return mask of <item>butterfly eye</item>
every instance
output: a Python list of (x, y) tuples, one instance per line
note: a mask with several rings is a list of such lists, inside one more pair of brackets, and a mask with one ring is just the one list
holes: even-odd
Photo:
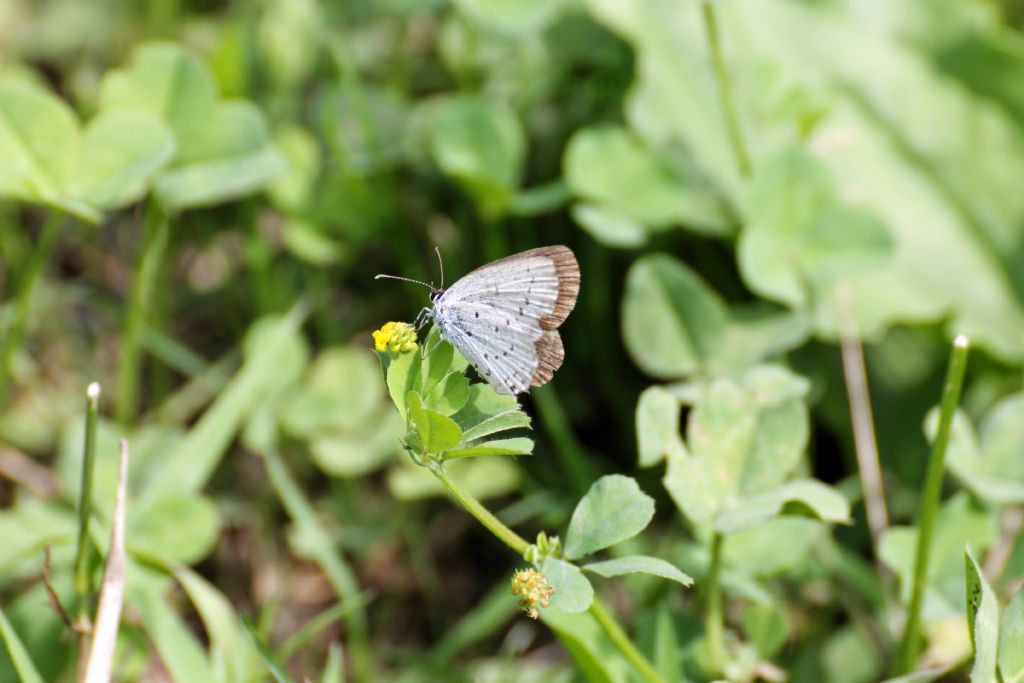
[(435, 290), (430, 293), (429, 297), (432, 302), (436, 302), (440, 297), (444, 293), (440, 290)]

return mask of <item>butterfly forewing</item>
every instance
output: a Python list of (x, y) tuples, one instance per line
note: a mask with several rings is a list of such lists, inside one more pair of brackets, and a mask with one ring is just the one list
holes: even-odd
[(453, 343), (498, 392), (516, 394), (546, 382), (561, 363), (563, 352), (558, 333), (551, 331), (562, 322), (574, 306), (579, 286), (579, 273), (575, 258), (567, 247), (556, 246), (535, 249), (498, 260), (476, 269), (455, 283), (434, 304), (433, 315), (444, 337)]

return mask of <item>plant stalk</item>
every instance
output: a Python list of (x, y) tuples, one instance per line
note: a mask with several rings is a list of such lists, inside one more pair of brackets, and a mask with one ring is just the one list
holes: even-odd
[(928, 573), (928, 567), (945, 468), (945, 456), (949, 441), (951, 427), (961, 394), (967, 360), (969, 344), (967, 337), (960, 335), (955, 338), (943, 390), (938, 427), (930, 454), (918, 517), (918, 536), (915, 557), (911, 600), (908, 609), (907, 621), (896, 662), (896, 674), (910, 673), (919, 654), (919, 637), (921, 613)]
[(716, 531), (711, 542), (710, 559), (705, 586), (705, 634), (707, 649), (708, 664), (712, 674), (719, 674), (723, 672), (725, 663), (724, 624), (720, 577), (721, 573), (721, 559), (724, 536)]
[(599, 599), (595, 596), (588, 610), (623, 656), (630, 662), (647, 683), (666, 683), (664, 678), (632, 642), (612, 615), (608, 612)]
[(708, 42), (708, 46), (717, 82), (728, 135), (742, 177), (750, 176), (751, 163), (744, 141), (737, 111), (732, 93), (731, 82), (721, 45), (714, 5), (711, 0), (705, 0), (702, 4), (702, 11)]
[(145, 328), (147, 310), (151, 302), (159, 270), (168, 241), (169, 223), (167, 215), (154, 199), (148, 202), (145, 214), (142, 253), (131, 292), (123, 332), (119, 367), (116, 418), (122, 429), (126, 429), (135, 417), (140, 376), (142, 340)]
[(16, 297), (10, 323), (0, 339), (0, 406), (5, 402), (7, 388), (12, 372), (11, 366), (15, 356), (20, 349), (26, 329), (33, 298), (46, 265), (50, 259), (65, 217), (62, 211), (51, 210), (42, 228), (37, 244), (26, 265)]
[(80, 653), (88, 652), (90, 610), (93, 598), (93, 590), (90, 568), (90, 544), (88, 528), (91, 515), (93, 480), (96, 446), (96, 428), (98, 420), (100, 385), (94, 381), (87, 387), (82, 468), (78, 509), (78, 528), (74, 569), (74, 586), (76, 598), (76, 613), (75, 626), (78, 631), (81, 648)]

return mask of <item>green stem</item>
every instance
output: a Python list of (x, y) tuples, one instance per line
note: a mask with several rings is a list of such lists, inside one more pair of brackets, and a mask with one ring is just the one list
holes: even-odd
[(707, 646), (708, 664), (712, 674), (719, 674), (723, 672), (725, 663), (724, 627), (721, 587), (720, 583), (722, 547), (724, 538), (722, 534), (716, 532), (712, 538), (708, 571), (704, 588), (705, 592), (705, 635)]
[(589, 489), (590, 483), (595, 479), (595, 474), (583, 449), (576, 438), (560, 401), (553, 387), (549, 385), (535, 388), (531, 393), (543, 426), (555, 443), (555, 451), (570, 479), (575, 493), (581, 497)]
[[(427, 468), (441, 481), (458, 503), (521, 557), (525, 553), (530, 544), (499, 520), (455, 480), (451, 477), (441, 462), (428, 460)], [(589, 610), (595, 620), (620, 652), (636, 669), (648, 683), (665, 683), (664, 679), (631, 641), (616, 621), (595, 596)]]
[(630, 640), (613, 616), (606, 609), (597, 597), (594, 597), (588, 610), (623, 656), (627, 659), (648, 683), (666, 683), (664, 678)]
[(449, 474), (442, 463), (435, 461), (430, 461), (427, 466), (431, 471), (444, 485), (455, 499), (459, 503), (485, 527), (520, 556), (526, 552), (530, 544), (497, 518), (455, 480)]
[(733, 97), (729, 73), (721, 46), (714, 4), (711, 0), (705, 0), (702, 5), (702, 10), (710, 55), (718, 84), (720, 97), (729, 137), (741, 175), (745, 177), (750, 175), (751, 165), (748, 153), (744, 141), (737, 111)]
[(960, 335), (955, 338), (942, 394), (939, 421), (928, 463), (917, 525), (918, 531), (911, 600), (908, 609), (907, 620), (896, 664), (896, 673), (901, 674), (911, 672), (919, 652), (919, 635), (922, 607), (927, 580), (929, 559), (933, 540), (934, 525), (938, 512), (945, 467), (945, 455), (949, 440), (952, 422), (958, 405), (964, 378), (969, 346), (967, 337)]
[(124, 325), (119, 366), (116, 418), (123, 429), (128, 427), (135, 415), (140, 377), (142, 339), (145, 328), (146, 316), (168, 240), (169, 226), (168, 217), (154, 199), (149, 201), (145, 215), (142, 254), (132, 288)]
[(46, 265), (49, 261), (59, 233), (64, 223), (64, 213), (54, 210), (49, 212), (44, 224), (37, 244), (24, 271), (15, 303), (10, 324), (0, 340), (0, 405), (4, 402), (8, 383), (12, 371), (11, 367), (14, 357), (20, 349), (27, 325), (33, 297)]
[[(89, 521), (91, 517), (92, 489), (96, 444), (96, 427), (98, 419), (98, 403), (100, 392), (100, 384), (93, 382), (87, 389), (82, 469), (78, 510), (78, 530), (74, 569), (74, 585), (77, 601), (76, 623), (81, 627), (88, 623), (90, 606), (92, 601), (92, 586), (90, 568), (90, 545), (88, 533)], [(82, 628), (81, 633), (87, 633), (88, 629)]]
[(356, 575), (340, 553), (336, 550), (334, 541), (321, 525), (314, 510), (293, 479), (281, 458), (275, 451), (269, 450), (263, 454), (268, 477), (296, 530), (300, 543), (300, 552), (320, 566), (345, 607), (344, 615), (353, 667), (353, 680), (359, 683), (368, 683), (376, 680), (373, 652), (370, 646), (366, 615), (363, 605), (366, 597), (360, 593)]

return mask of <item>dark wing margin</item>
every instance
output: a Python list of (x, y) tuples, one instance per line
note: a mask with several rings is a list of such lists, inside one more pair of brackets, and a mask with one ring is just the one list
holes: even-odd
[(535, 345), (538, 365), (530, 380), (531, 386), (540, 386), (551, 380), (555, 371), (561, 366), (564, 358), (564, 348), (559, 333), (553, 329), (544, 332)]
[[(541, 318), (539, 322), (541, 327), (546, 330), (554, 330), (562, 324), (574, 308), (578, 296), (580, 284), (580, 273), (578, 263), (573, 253), (569, 248), (562, 245), (547, 246), (525, 252), (523, 254), (545, 256), (551, 259), (555, 267), (559, 290), (558, 295), (553, 312)], [(560, 340), (557, 346), (561, 349)]]

